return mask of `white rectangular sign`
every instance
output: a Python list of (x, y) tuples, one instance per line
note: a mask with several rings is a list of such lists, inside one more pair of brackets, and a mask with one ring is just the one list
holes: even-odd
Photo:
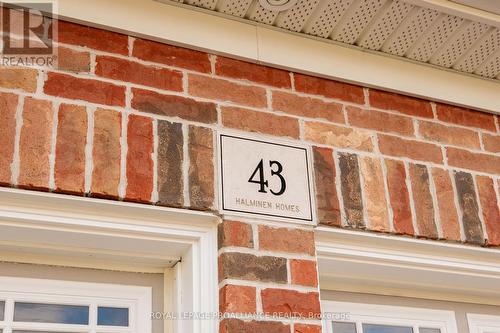
[(219, 138), (219, 149), (221, 201), (222, 210), (227, 213), (234, 214), (247, 214), (284, 219), (290, 219), (304, 223), (313, 223), (313, 212), (312, 187), (309, 160), (309, 148), (295, 144), (272, 142), (220, 133)]

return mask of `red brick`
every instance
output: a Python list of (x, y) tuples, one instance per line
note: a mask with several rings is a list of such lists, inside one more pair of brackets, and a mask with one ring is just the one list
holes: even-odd
[(482, 136), (483, 143), (484, 145), (484, 149), (487, 151), (495, 153), (500, 153), (500, 136), (496, 136), (483, 133)]
[(219, 294), (219, 309), (220, 313), (229, 313), (252, 314), (256, 313), (256, 287), (240, 286), (231, 285), (227, 285), (220, 289)]
[(373, 151), (372, 137), (369, 132), (348, 127), (343, 127), (331, 124), (315, 122), (306, 122), (304, 126), (305, 128), (305, 139), (317, 143), (342, 148), (348, 148), (366, 151)]
[(446, 152), (448, 159), (448, 164), (451, 166), (467, 169), (488, 173), (494, 174), (496, 175), (500, 174), (500, 156), (491, 155), (478, 153), (475, 153), (465, 150), (450, 147), (446, 148)]
[(294, 327), (294, 333), (320, 333), (322, 332), (322, 328), (321, 326), (313, 325), (299, 324), (295, 324)]
[(297, 229), (275, 228), (261, 225), (259, 228), (259, 249), (264, 250), (275, 251), (279, 252), (298, 253), (314, 256), (315, 254), (314, 234), (308, 231)]
[(10, 89), (19, 89), (24, 91), (33, 93), (36, 91), (38, 74), (37, 70), (19, 67), (4, 67), (0, 66), (0, 87)]
[(364, 182), (364, 190), (368, 222), (368, 228), (375, 231), (386, 232), (390, 232), (389, 220), (389, 216), (385, 192), (384, 177), (380, 160), (369, 157), (362, 157), (360, 160), (360, 167)]
[(479, 197), (482, 208), (484, 224), (485, 224), (488, 236), (488, 245), (496, 246), (500, 246), (500, 212), (496, 193), (494, 187), (495, 185), (493, 179), (483, 176), (477, 176), (476, 179)]
[(436, 239), (438, 238), (438, 231), (437, 231), (433, 200), (430, 188), (430, 181), (427, 167), (423, 165), (410, 164), (410, 174), (416, 218), (419, 232), (418, 235), (425, 238)]
[(128, 36), (97, 28), (93, 28), (81, 25), (63, 21), (58, 21), (58, 35), (57, 40), (62, 43), (70, 44), (74, 45), (87, 47), (101, 51), (113, 53), (117, 53), (123, 55), (128, 55)]
[(457, 127), (449, 126), (431, 122), (420, 122), (419, 127), (419, 132), (424, 139), (436, 141), (440, 143), (470, 148), (480, 149), (480, 145), (478, 132)]
[(178, 117), (187, 120), (205, 123), (215, 123), (217, 120), (217, 112), (215, 103), (200, 102), (187, 98), (171, 95), (165, 95), (146, 90), (133, 88), (132, 91), (133, 96), (132, 103), (132, 108), (144, 112), (171, 117)]
[(494, 117), (492, 114), (483, 113), (478, 111), (474, 111), (470, 109), (458, 107), (442, 104), (437, 104), (437, 116), (439, 120), (451, 123), (460, 125), (488, 130), (495, 132), (496, 130), (495, 122)]
[(386, 160), (387, 175), (387, 179), (391, 205), (393, 213), (394, 228), (396, 233), (406, 235), (415, 235), (411, 210), (409, 194), (406, 182), (407, 176), (405, 166), (403, 162), (391, 160)]
[(321, 95), (326, 97), (360, 104), (364, 104), (365, 99), (364, 92), (362, 87), (336, 81), (299, 74), (294, 74), (295, 80), (295, 87), (297, 91), (317, 95)]
[(461, 241), (460, 227), (458, 217), (457, 208), (455, 204), (455, 194), (452, 185), (450, 175), (448, 171), (440, 168), (432, 168), (432, 175), (436, 190), (441, 226), (443, 233), (443, 238), (447, 240)]
[(299, 138), (299, 124), (297, 119), (283, 116), (278, 116), (273, 114), (234, 107), (221, 107), (222, 115), (222, 122), (225, 127), (233, 128), (249, 132), (254, 132), (279, 136), (287, 136), (293, 138)]
[(121, 157), (121, 145), (120, 141), (122, 128), (122, 114), (111, 110), (97, 109), (94, 114), (93, 160), (93, 169), (91, 191), (93, 196), (112, 198), (118, 198), (118, 189), (120, 181)]
[(44, 92), (49, 95), (76, 100), (82, 100), (94, 103), (115, 106), (125, 106), (125, 87), (112, 84), (105, 82), (95, 80), (78, 78), (68, 75), (56, 73), (48, 73), (48, 78), (45, 83)]
[(108, 56), (97, 56), (96, 61), (97, 63), (95, 71), (96, 75), (107, 78), (146, 86), (154, 87), (159, 89), (175, 91), (179, 92), (183, 90), (183, 76), (182, 72), (163, 68), (143, 65), (135, 62)]
[(188, 79), (189, 89), (189, 94), (195, 96), (214, 100), (231, 102), (247, 106), (263, 108), (267, 106), (266, 90), (264, 88), (248, 85), (243, 85), (225, 80), (206, 76), (189, 74)]
[(237, 319), (224, 319), (220, 325), (220, 333), (280, 333), (290, 333), (290, 327), (288, 324), (284, 324), (280, 322), (264, 321), (245, 321)]
[(338, 123), (345, 123), (344, 117), (341, 104), (333, 102), (325, 102), (319, 99), (315, 98), (298, 96), (292, 93), (277, 91), (273, 91), (272, 102), (272, 106), (274, 110), (283, 112), (302, 117), (325, 119), (326, 120)]
[(291, 260), (290, 263), (291, 276), (291, 280), (292, 284), (305, 286), (316, 287), (318, 286), (318, 276), (317, 269), (315, 261), (303, 260)]
[(443, 160), (442, 151), (440, 147), (434, 144), (417, 141), (404, 139), (397, 137), (379, 134), (378, 136), (379, 140), (379, 147), (382, 154), (397, 157), (406, 157), (414, 160), (432, 162), (442, 164)]
[(55, 183), (57, 191), (62, 192), (76, 194), (83, 194), (85, 190), (85, 147), (87, 143), (87, 115), (86, 108), (72, 105), (62, 104), (59, 109), (58, 118), (55, 167)]
[(215, 198), (214, 187), (214, 161), (213, 156), (214, 152), (213, 131), (208, 128), (189, 126), (189, 157), (190, 161), (189, 170), (189, 191), (191, 208), (201, 210), (209, 210), (213, 208)]
[(303, 293), (297, 291), (280, 289), (264, 289), (261, 293), (263, 313), (267, 314), (280, 313), (285, 314), (288, 316), (308, 318), (319, 318), (320, 312), (319, 294), (317, 292)]
[(341, 217), (339, 200), (335, 183), (336, 173), (332, 149), (315, 147), (313, 148), (314, 160), (314, 164), (316, 191), (316, 199), (318, 220), (320, 224), (331, 225), (339, 227), (341, 226)]
[(23, 126), (21, 130), (20, 147), (20, 172), (18, 181), (19, 187), (47, 190), (49, 186), (49, 177), (50, 173), (49, 158), (51, 151), (51, 145), (53, 121), (53, 116), (52, 103), (48, 101), (26, 98), (24, 103), (23, 118)]
[(77, 51), (63, 47), (59, 47), (57, 50), (58, 54), (58, 61), (57, 65), (58, 69), (65, 71), (87, 73), (90, 71), (90, 53)]
[(211, 69), (211, 65), (208, 53), (195, 51), (184, 48), (174, 46), (141, 39), (136, 39), (134, 42), (132, 55), (140, 59), (144, 60), (187, 69), (205, 73), (210, 73)]
[(0, 124), (1, 122), (0, 131), (0, 184), (6, 185), (11, 183), (11, 165), (13, 161), (14, 149), (16, 133), (16, 111), (18, 103), (18, 96), (13, 94), (4, 93), (0, 93)]
[(127, 182), (126, 199), (131, 201), (148, 202), (151, 200), (153, 185), (153, 162), (152, 158), (153, 148), (153, 126), (151, 118), (134, 115), (130, 115), (128, 119), (127, 141), (128, 145), (127, 162), (126, 173), (127, 171)]
[(217, 57), (215, 72), (218, 75), (236, 79), (240, 79), (281, 88), (291, 88), (291, 80), (290, 73), (286, 71), (265, 66), (223, 57)]
[(420, 117), (430, 118), (434, 117), (430, 102), (424, 100), (389, 92), (371, 89), (369, 92), (370, 105), (376, 108), (395, 111), (403, 114)]
[(399, 134), (409, 136), (414, 136), (414, 128), (412, 118), (387, 113), (364, 109), (356, 107), (350, 106), (346, 107), (349, 125), (383, 132)]
[(218, 238), (219, 248), (226, 247), (241, 247), (252, 248), (254, 247), (252, 226), (248, 224), (240, 222), (234, 221), (225, 221), (219, 225), (218, 230)]

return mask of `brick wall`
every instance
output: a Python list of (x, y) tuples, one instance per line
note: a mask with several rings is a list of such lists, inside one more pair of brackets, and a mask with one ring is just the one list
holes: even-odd
[[(486, 246), (500, 246), (500, 130), (498, 117), (494, 115), (266, 67), (60, 21), (58, 43), (60, 62), (57, 69), (0, 67), (0, 185), (12, 187), (217, 212), (214, 139), (216, 130), (227, 128), (303, 141), (313, 147), (318, 219), (324, 225)], [(221, 311), (229, 313), (281, 313), (284, 318), (292, 314), (296, 320), (258, 321), (223, 320), (221, 332), (320, 332), (319, 322), (308, 315), (319, 312), (318, 286), (313, 231), (310, 227), (272, 227), (262, 221), (225, 221), (220, 227), (219, 262)]]

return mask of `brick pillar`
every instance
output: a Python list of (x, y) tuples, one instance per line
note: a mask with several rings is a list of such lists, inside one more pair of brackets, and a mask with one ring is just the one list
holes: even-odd
[(317, 266), (313, 229), (309, 227), (290, 226), (285, 228), (271, 226), (263, 222), (248, 222), (225, 221), (219, 225), (219, 284), (220, 312), (227, 316), (220, 322), (220, 333), (321, 333), (320, 307)]

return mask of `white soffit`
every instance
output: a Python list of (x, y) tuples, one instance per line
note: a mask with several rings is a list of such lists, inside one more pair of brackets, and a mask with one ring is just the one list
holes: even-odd
[[(440, 10), (429, 8), (424, 1), (401, 0), (297, 0), (295, 5), (284, 11), (267, 9), (260, 4), (269, 0), (174, 0), (176, 2), (199, 7), (232, 16), (323, 39), (342, 43), (434, 65), (491, 79), (500, 80), (500, 29), (481, 17), (474, 18), (448, 14), (444, 9)], [(497, 23), (500, 24), (500, 15)], [(466, 3), (472, 1), (459, 1)]]
[[(162, 0), (162, 4), (154, 0), (59, 0), (59, 15), (64, 19), (146, 38), (232, 57), (294, 71), (463, 106), (500, 114), (500, 82), (498, 75), (500, 52), (500, 34), (494, 25), (500, 26), (500, 16), (443, 0), (407, 0), (403, 3), (390, 0), (301, 0), (293, 7), (279, 14), (259, 6), (256, 0), (230, 0), (178, 1)], [(461, 73), (460, 70), (467, 70), (472, 73)], [(481, 22), (470, 20), (479, 17)], [(436, 47), (436, 43), (442, 43), (441, 47)], [(438, 13), (438, 9), (448, 13)]]

